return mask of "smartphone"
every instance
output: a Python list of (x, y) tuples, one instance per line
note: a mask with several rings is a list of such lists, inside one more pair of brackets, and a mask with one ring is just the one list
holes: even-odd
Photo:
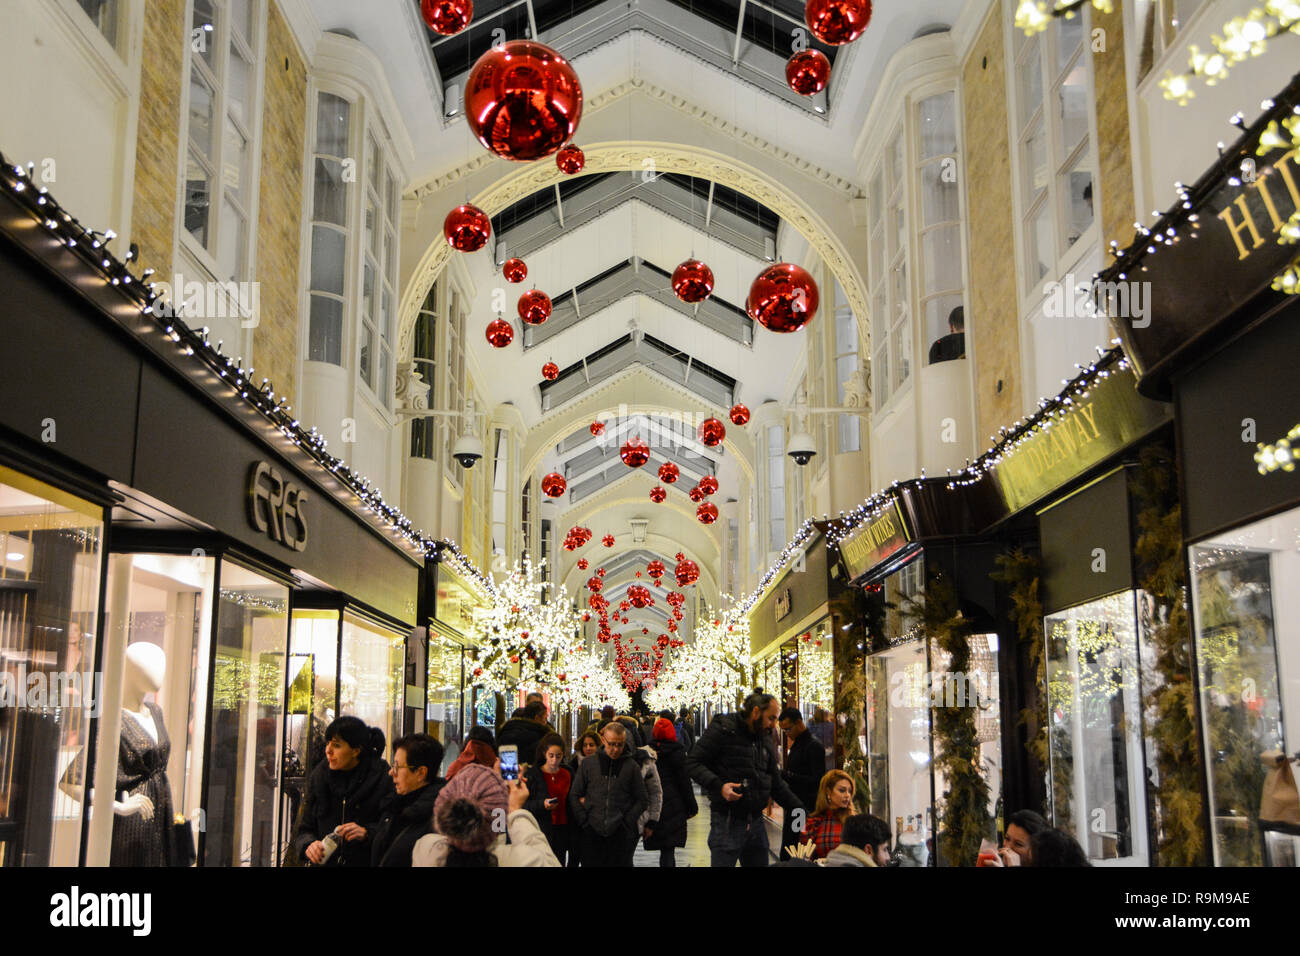
[(507, 781), (513, 781), (519, 778), (518, 750), (516, 745), (501, 745), (498, 750), (500, 761), (502, 778)]

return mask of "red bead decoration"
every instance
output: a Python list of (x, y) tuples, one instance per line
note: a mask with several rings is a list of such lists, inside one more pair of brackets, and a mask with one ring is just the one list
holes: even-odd
[(589, 566), (589, 561), (585, 558), (580, 558), (576, 563), (579, 570), (587, 570)]
[(486, 339), (493, 348), (504, 348), (510, 345), (514, 336), (514, 330), (512, 324), (502, 319), (498, 318), (489, 323), (486, 329)]
[(446, 36), (454, 35), (462, 30), (471, 22), (474, 10), (472, 0), (421, 0), (421, 12), (424, 22), (437, 33)]
[(689, 496), (692, 501), (697, 503), (702, 501), (708, 496), (698, 484), (696, 486), (692, 487), (688, 493)]
[(543, 44), (528, 40), (514, 40), (491, 48), (482, 55), (471, 70), (465, 86), (465, 113), (472, 132), (489, 151), (508, 160), (525, 162), (554, 154), (575, 135), (581, 118), (584, 100), (581, 83), (571, 65), (559, 53)]
[(719, 512), (717, 506), (711, 502), (706, 501), (697, 507), (697, 519), (704, 524), (712, 524), (719, 518)]
[(698, 485), (705, 495), (714, 495), (719, 489), (719, 482), (715, 476), (710, 475), (702, 477)]
[[(608, 548), (612, 548), (615, 543), (615, 537), (611, 534), (606, 534), (602, 539), (602, 544)], [(603, 569), (601, 569), (602, 576), (604, 572)]]
[(559, 368), (554, 362), (548, 362), (543, 365), (542, 370), (543, 377), (548, 381), (555, 381), (559, 376)]
[(650, 490), (649, 495), (651, 501), (655, 503), (662, 503), (666, 498), (666, 490), (661, 486), (657, 485)]
[(639, 468), (645, 465), (649, 459), (649, 447), (637, 436), (627, 442), (621, 447), (620, 456), (625, 465), (631, 468)]
[(629, 587), (627, 593), (631, 605), (637, 608), (645, 608), (654, 605), (654, 600), (652, 595), (648, 588), (643, 585), (636, 584)]
[(676, 464), (671, 462), (666, 462), (659, 467), (658, 474), (660, 481), (669, 484), (675, 483), (678, 479), (681, 472)]
[(544, 494), (551, 498), (558, 498), (565, 492), (567, 485), (566, 481), (562, 475), (553, 472), (544, 476), (541, 481), (541, 487)]
[(587, 582), (586, 587), (593, 592), (601, 592), (603, 585), (603, 579), (599, 576), (592, 576)]
[(519, 316), (526, 324), (539, 325), (545, 322), (552, 312), (552, 304), (550, 298), (543, 292), (535, 289), (523, 294), (518, 301), (517, 308)]
[(697, 582), (699, 575), (699, 569), (697, 564), (693, 560), (682, 558), (676, 566), (674, 573), (679, 587), (685, 587)]
[(662, 561), (655, 559), (647, 563), (647, 574), (653, 578), (658, 579), (665, 573), (665, 567)]
[(524, 261), (518, 258), (510, 258), (502, 265), (502, 275), (509, 283), (520, 283), (527, 277), (528, 271), (527, 266)]
[(784, 333), (799, 331), (815, 316), (819, 301), (818, 287), (810, 274), (800, 266), (789, 263), (777, 263), (766, 268), (756, 277), (751, 286), (746, 305), (747, 315), (771, 331)]
[(698, 433), (701, 443), (708, 447), (715, 447), (721, 444), (725, 438), (726, 431), (723, 423), (716, 418), (710, 417), (702, 422), (699, 428)]
[(674, 293), (683, 301), (689, 303), (699, 303), (710, 296), (714, 288), (714, 274), (708, 265), (701, 261), (692, 258), (684, 261), (676, 267), (672, 275), (671, 282)]
[(750, 410), (743, 404), (735, 404), (729, 412), (729, 417), (732, 423), (737, 426), (743, 426), (748, 423), (751, 417)]
[(590, 433), (595, 437), (601, 436), (605, 430), (605, 426), (603, 422), (592, 422), (589, 427)]
[(457, 207), (448, 213), (444, 221), (444, 235), (449, 245), (461, 252), (474, 252), (484, 247), (490, 236), (491, 226), (489, 217), (479, 208), (468, 203)]
[(787, 62), (785, 72), (788, 85), (795, 92), (804, 96), (811, 96), (826, 88), (830, 77), (831, 63), (824, 54), (814, 49), (807, 49), (794, 53)]
[(585, 165), (585, 155), (579, 146), (570, 144), (560, 149), (556, 155), (556, 163), (559, 170), (567, 175), (573, 175), (581, 171)]
[(872, 15), (872, 0), (808, 0), (805, 6), (805, 19), (811, 31), (819, 40), (830, 45), (842, 45), (851, 42), (861, 36), (868, 26)]

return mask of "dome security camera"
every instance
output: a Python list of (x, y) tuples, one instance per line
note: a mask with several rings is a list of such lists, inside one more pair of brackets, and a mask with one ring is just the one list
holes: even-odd
[(790, 437), (787, 454), (800, 466), (806, 466), (816, 454), (815, 442), (812, 436), (806, 432), (800, 431)]
[(482, 441), (473, 435), (467, 434), (461, 436), (456, 442), (453, 448), (452, 455), (464, 469), (471, 469), (477, 461), (484, 456), (484, 447)]

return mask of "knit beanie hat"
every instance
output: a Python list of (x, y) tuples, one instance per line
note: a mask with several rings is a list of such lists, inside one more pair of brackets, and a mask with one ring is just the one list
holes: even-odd
[(672, 722), (664, 718), (660, 717), (655, 722), (653, 726), (652, 733), (653, 739), (659, 741), (675, 741), (677, 737), (675, 728)]
[(495, 820), (505, 820), (508, 803), (506, 785), (494, 770), (477, 764), (466, 765), (442, 790), (435, 803), (434, 820), (436, 831), (447, 838), (456, 849), (469, 853), (484, 851), (491, 847), (498, 834), (492, 827)]

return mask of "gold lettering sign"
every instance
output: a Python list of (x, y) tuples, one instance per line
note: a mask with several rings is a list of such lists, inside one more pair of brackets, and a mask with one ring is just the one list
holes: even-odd
[(897, 501), (892, 503), (880, 516), (863, 525), (849, 537), (839, 542), (839, 548), (848, 568), (850, 579), (856, 579), (903, 548), (912, 540)]
[[(1246, 190), (1216, 215), (1224, 223), (1236, 247), (1239, 261), (1246, 259), (1265, 242), (1248, 198), (1257, 198), (1267, 216), (1272, 233), (1279, 234), (1289, 218), (1300, 206), (1300, 191), (1295, 174), (1289, 164), (1297, 164), (1297, 149), (1292, 149), (1283, 155), (1271, 168), (1260, 172), (1254, 182), (1245, 184)], [(1270, 188), (1269, 179), (1275, 173), (1280, 176), (1291, 201), (1291, 210), (1280, 209), (1277, 200)]]

